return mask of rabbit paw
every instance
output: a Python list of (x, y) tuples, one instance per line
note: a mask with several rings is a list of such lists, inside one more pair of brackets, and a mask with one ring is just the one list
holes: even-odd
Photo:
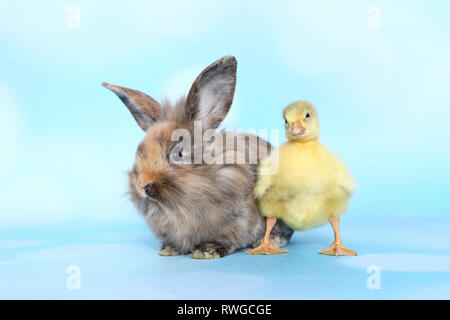
[(226, 249), (223, 245), (216, 243), (206, 243), (201, 245), (200, 245), (191, 253), (191, 257), (195, 259), (211, 259), (220, 258), (226, 255), (227, 254), (227, 250)]
[(163, 245), (159, 251), (158, 252), (159, 255), (162, 256), (176, 256), (181, 254), (176, 250), (176, 249), (169, 245)]

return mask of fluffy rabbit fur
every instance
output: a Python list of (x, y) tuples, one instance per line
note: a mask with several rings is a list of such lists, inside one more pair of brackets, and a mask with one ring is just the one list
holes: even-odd
[[(187, 97), (181, 99), (174, 105), (167, 102), (160, 104), (150, 97), (138, 91), (104, 83), (104, 86), (116, 93), (129, 110), (139, 125), (147, 133), (137, 149), (135, 164), (129, 174), (129, 193), (138, 210), (144, 215), (149, 226), (157, 237), (161, 238), (163, 245), (158, 254), (165, 255), (176, 255), (190, 253), (193, 258), (214, 258), (226, 256), (236, 250), (254, 245), (263, 236), (265, 229), (264, 219), (259, 212), (253, 194), (257, 165), (248, 161), (242, 164), (228, 163), (221, 164), (191, 163), (185, 159), (193, 160), (193, 152), (180, 146), (183, 141), (179, 140), (173, 141), (172, 133), (177, 129), (185, 129), (194, 137), (194, 122), (201, 122), (204, 133), (207, 129), (214, 129), (215, 138), (202, 137), (200, 143), (204, 151), (216, 148), (217, 139), (231, 134), (236, 137), (259, 142), (261, 146), (270, 148), (267, 142), (251, 135), (236, 132), (215, 130), (226, 116), (231, 106), (235, 90), (237, 62), (234, 57), (229, 56), (218, 60), (205, 69), (194, 82)], [(258, 160), (265, 155), (246, 143), (245, 151), (239, 152), (234, 143), (230, 146), (224, 141), (219, 153), (213, 156), (226, 158), (230, 152), (234, 152), (235, 159), (251, 159), (254, 155)], [(274, 244), (280, 246), (285, 245), (291, 237), (293, 231), (280, 221), (272, 233)], [(174, 158), (183, 159), (182, 163), (175, 163)], [(199, 146), (192, 143), (192, 150)]]

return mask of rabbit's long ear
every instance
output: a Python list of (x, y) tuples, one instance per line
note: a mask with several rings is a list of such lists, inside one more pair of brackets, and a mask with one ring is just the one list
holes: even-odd
[(191, 88), (186, 101), (186, 114), (189, 119), (196, 121), (202, 121), (204, 128), (217, 128), (226, 116), (232, 104), (236, 82), (236, 78), (237, 60), (232, 56), (227, 56), (218, 60), (206, 68), (197, 78), (194, 82)]
[(138, 124), (142, 129), (142, 130), (146, 131), (157, 121), (161, 114), (161, 108), (159, 103), (147, 95), (139, 91), (118, 86), (103, 82), (102, 85), (115, 93), (127, 107)]

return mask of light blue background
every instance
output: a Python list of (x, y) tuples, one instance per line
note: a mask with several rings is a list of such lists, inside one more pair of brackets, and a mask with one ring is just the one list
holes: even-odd
[[(7, 298), (234, 298), (366, 298), (419, 297), (450, 298), (449, 264), (450, 162), (449, 134), (450, 106), (450, 30), (448, 1), (207, 1), (39, 1), (0, 1), (0, 298)], [(321, 140), (347, 162), (359, 186), (343, 224), (344, 241), (362, 254), (357, 258), (335, 258), (317, 256), (316, 251), (327, 246), (332, 238), (328, 228), (297, 234), (288, 248), (290, 253), (281, 257), (248, 257), (242, 252), (218, 261), (193, 261), (186, 257), (165, 259), (155, 255), (158, 243), (147, 230), (143, 221), (126, 197), (126, 170), (131, 168), (136, 147), (143, 134), (120, 101), (99, 84), (104, 81), (141, 90), (160, 100), (165, 96), (174, 99), (187, 92), (196, 75), (214, 60), (230, 53), (238, 58), (238, 79), (235, 101), (225, 125), (232, 128), (251, 129), (283, 129), (281, 109), (293, 100), (308, 99), (318, 107), (322, 128)], [(376, 264), (385, 269), (388, 284), (375, 293), (366, 288), (366, 266)], [(65, 268), (70, 264), (80, 265), (84, 276), (82, 291), (67, 291)], [(69, 5), (77, 5), (81, 11), (80, 29), (67, 28)], [(372, 4), (381, 10), (379, 30), (368, 27)], [(284, 271), (273, 278), (269, 275), (272, 270)], [(411, 265), (423, 266), (412, 271)], [(434, 266), (443, 266), (437, 273)]]

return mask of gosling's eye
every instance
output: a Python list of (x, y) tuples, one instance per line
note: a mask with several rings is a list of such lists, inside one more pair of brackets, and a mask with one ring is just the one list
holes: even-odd
[(288, 122), (285, 118), (285, 124), (288, 124)]
[(305, 117), (308, 118), (310, 118), (310, 114), (308, 112)]
[(183, 156), (183, 149), (181, 149), (178, 154), (178, 155), (181, 159)]

